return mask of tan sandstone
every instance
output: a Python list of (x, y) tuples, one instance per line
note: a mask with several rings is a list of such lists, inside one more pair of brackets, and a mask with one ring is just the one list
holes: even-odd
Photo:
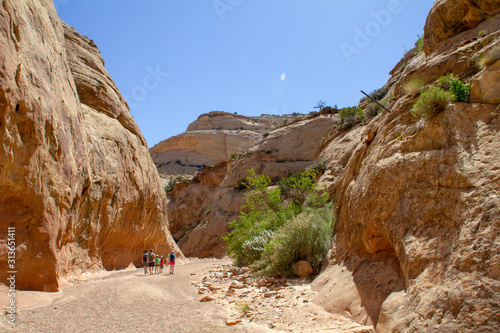
[(7, 262), (7, 225), (16, 228), (16, 289), (57, 291), (60, 277), (95, 270), (125, 269), (131, 262), (139, 266), (143, 249), (152, 247), (161, 252), (173, 250), (179, 252), (168, 231), (165, 195), (144, 139), (129, 112), (127, 105), (104, 67), (104, 62), (95, 44), (60, 21), (50, 0), (19, 1), (5, 0), (0, 10), (0, 137), (2, 143), (0, 151), (0, 281), (6, 282)]

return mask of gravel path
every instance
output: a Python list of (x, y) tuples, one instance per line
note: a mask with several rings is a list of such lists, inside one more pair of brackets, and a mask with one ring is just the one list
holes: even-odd
[(223, 308), (212, 302), (199, 302), (200, 296), (191, 284), (192, 276), (200, 274), (217, 264), (225, 263), (220, 260), (195, 260), (183, 265), (177, 265), (174, 275), (165, 274), (148, 276), (140, 269), (113, 273), (106, 277), (92, 280), (63, 289), (60, 296), (50, 304), (18, 313), (16, 329), (7, 329), (3, 315), (0, 331), (4, 329), (9, 332), (154, 332), (271, 332), (269, 328), (251, 323), (242, 323), (236, 326), (227, 326), (226, 322), (233, 308)]

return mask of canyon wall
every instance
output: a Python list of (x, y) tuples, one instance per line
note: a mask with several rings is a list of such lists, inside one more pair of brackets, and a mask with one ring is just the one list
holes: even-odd
[(124, 100), (105, 68), (103, 59), (94, 43), (60, 21), (51, 0), (4, 0), (0, 12), (0, 151), (0, 282), (6, 282), (8, 250), (7, 243), (7, 227), (15, 227), (16, 245), (16, 289), (58, 291), (60, 278), (85, 271), (123, 269), (131, 263), (140, 265), (142, 250), (152, 248), (163, 253), (172, 250), (179, 252), (169, 232), (166, 211), (166, 197), (145, 141)]
[[(500, 140), (500, 109), (498, 98), (500, 82), (499, 60), (479, 68), (482, 59), (489, 51), (500, 48), (500, 22), (499, 7), (475, 2), (475, 16), (472, 20), (468, 1), (436, 1), (425, 26), (424, 54), (411, 55), (405, 65), (401, 63), (393, 70), (386, 99), (392, 112), (384, 112), (376, 117), (366, 126), (359, 126), (349, 132), (337, 132), (317, 157), (329, 163), (322, 179), (336, 198), (337, 227), (335, 241), (326, 268), (314, 282), (313, 287), (318, 293), (315, 300), (327, 310), (343, 314), (361, 323), (376, 325), (377, 332), (497, 332), (500, 328), (499, 292), (500, 286), (500, 171), (498, 167)], [(418, 97), (404, 93), (404, 83), (416, 78), (422, 78), (429, 84), (436, 84), (438, 77), (452, 73), (472, 83), (471, 103), (453, 102), (441, 113), (431, 119), (414, 117), (410, 112)]]

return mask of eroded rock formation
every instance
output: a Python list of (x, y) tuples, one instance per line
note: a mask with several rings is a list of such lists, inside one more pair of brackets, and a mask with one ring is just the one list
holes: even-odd
[(0, 164), (0, 281), (6, 282), (7, 254), (6, 234), (8, 225), (16, 228), (16, 289), (55, 291), (59, 288), (58, 278), (83, 271), (126, 268), (130, 263), (140, 264), (142, 250), (152, 247), (161, 252), (178, 250), (169, 233), (166, 212), (166, 198), (157, 173), (140, 130), (128, 111), (128, 107), (104, 67), (104, 62), (95, 44), (60, 21), (50, 0), (4, 0), (0, 9)]
[[(448, 35), (440, 37), (440, 45), (430, 37), (433, 54), (413, 56), (404, 69), (394, 70), (390, 83), (394, 96), (389, 103), (392, 113), (385, 112), (373, 119), (369, 125), (334, 135), (318, 157), (328, 161), (328, 167), (322, 179), (336, 198), (337, 225), (335, 242), (327, 269), (314, 281), (314, 287), (319, 293), (315, 300), (329, 310), (350, 316), (360, 323), (375, 325), (379, 332), (494, 332), (500, 329), (499, 291), (500, 285), (500, 197), (500, 173), (498, 168), (500, 140), (500, 107), (497, 100), (498, 91), (484, 82), (496, 83), (500, 78), (497, 67), (499, 61), (481, 70), (476, 67), (473, 60), (498, 44), (500, 15), (472, 24), (474, 29), (461, 28)], [(401, 88), (405, 81), (421, 77), (431, 82), (450, 72), (476, 85), (471, 94), (473, 103), (451, 103), (444, 112), (431, 119), (412, 117), (410, 111), (417, 98), (403, 94)], [(466, 2), (437, 1), (427, 21), (425, 37), (435, 33), (437, 29), (454, 24), (456, 17), (466, 21), (461, 10), (457, 13), (453, 6)], [(453, 11), (441, 16), (437, 15), (444, 8)], [(487, 37), (479, 37), (479, 31), (487, 29)]]
[(177, 162), (186, 165), (204, 166), (216, 164), (229, 159), (231, 155), (240, 153), (249, 148), (267, 132), (280, 125), (296, 118), (292, 116), (279, 116), (263, 115), (259, 117), (248, 117), (226, 112), (216, 111), (200, 115), (197, 120), (190, 124), (185, 132), (158, 143), (149, 150), (156, 165)]

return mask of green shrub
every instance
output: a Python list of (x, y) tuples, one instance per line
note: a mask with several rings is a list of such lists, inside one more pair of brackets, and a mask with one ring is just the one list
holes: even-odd
[(364, 120), (364, 114), (361, 108), (362, 107), (345, 107), (347, 108), (342, 108), (338, 113), (340, 120), (339, 118), (338, 126), (339, 128), (346, 129), (350, 128), (355, 125), (355, 123), (359, 120), (365, 121)]
[[(383, 99), (386, 95), (389, 90), (389, 87), (387, 86), (383, 86), (382, 88), (376, 89), (369, 94), (370, 97), (377, 101), (379, 101)], [(361, 102), (368, 100), (368, 97), (364, 96), (360, 101)]]
[(286, 198), (290, 199), (292, 203), (297, 206), (297, 211), (300, 212), (303, 206), (321, 206), (325, 205), (328, 199), (328, 192), (322, 191), (315, 186), (314, 181), (317, 172), (309, 168), (301, 173), (296, 173), (287, 178), (282, 178), (279, 182), (278, 186), (282, 195)]
[(317, 209), (325, 205), (328, 198), (328, 192), (323, 188), (319, 188), (317, 184), (313, 182), (316, 172), (310, 169), (301, 174), (293, 175), (289, 181), (281, 180), (287, 189), (283, 196), (280, 187), (270, 187), (271, 179), (264, 175), (257, 175), (253, 169), (248, 171), (248, 175), (242, 184), (249, 189), (245, 194), (247, 203), (241, 207), (241, 216), (229, 224), (232, 230), (224, 239), (228, 249), (227, 253), (232, 256), (236, 265), (250, 265), (259, 261), (267, 246), (286, 223), (309, 207)]
[(413, 79), (407, 82), (403, 85), (403, 91), (407, 94), (411, 96), (415, 96), (419, 94), (423, 91), (425, 87), (425, 83), (424, 79), (420, 78), (416, 78), (418, 79)]
[(269, 243), (273, 236), (275, 232), (268, 230), (262, 230), (258, 235), (254, 236), (248, 240), (245, 241), (242, 245), (242, 250), (241, 261), (243, 262), (250, 263), (258, 261), (261, 257), (261, 255), (264, 250), (265, 245)]
[(418, 100), (413, 107), (411, 111), (412, 115), (416, 117), (424, 117), (431, 118), (441, 112), (447, 107), (450, 102), (452, 98), (452, 94), (438, 87), (432, 86), (422, 93)]
[(488, 34), (486, 30), (482, 30), (478, 32), (478, 37), (482, 38), (487, 36), (487, 34)]
[(366, 110), (366, 114), (369, 118), (373, 118), (374, 117), (380, 113), (382, 109), (377, 103), (373, 102), (372, 102), (367, 106)]
[(314, 274), (318, 272), (322, 263), (325, 259), (327, 253), (331, 247), (332, 235), (332, 226), (334, 222), (333, 206), (331, 203), (321, 208), (307, 208), (300, 214), (296, 216), (285, 224), (274, 236), (270, 242), (266, 245), (260, 261), (252, 266), (257, 274), (290, 276), (294, 275), (293, 269), (296, 262), (300, 260), (306, 260), (312, 264)]
[(444, 90), (449, 90), (449, 83), (452, 76), (453, 78), (453, 74), (449, 74), (447, 75), (446, 75), (439, 77), (438, 82), (440, 87)]
[(324, 160), (316, 160), (309, 168), (309, 169), (317, 173), (321, 173), (325, 172), (327, 166), (327, 162)]
[(230, 155), (230, 160), (233, 161), (237, 160), (239, 156), (237, 153), (234, 153)]
[(464, 84), (458, 77), (451, 75), (449, 81), (449, 87), (450, 91), (453, 95), (454, 101), (459, 102), (467, 102), (467, 104), (470, 100), (470, 91), (471, 87), (470, 84)]
[(266, 149), (265, 150), (266, 155), (267, 154), (271, 154), (274, 150), (272, 148), (268, 148)]
[(421, 35), (417, 35), (418, 37), (417, 41), (415, 43), (415, 47), (417, 48), (417, 52), (416, 50), (415, 55), (419, 55), (423, 53), (423, 37)]
[(166, 193), (171, 192), (174, 188), (176, 183), (178, 182), (177, 179), (173, 178), (168, 181), (166, 186), (165, 187), (165, 191)]

